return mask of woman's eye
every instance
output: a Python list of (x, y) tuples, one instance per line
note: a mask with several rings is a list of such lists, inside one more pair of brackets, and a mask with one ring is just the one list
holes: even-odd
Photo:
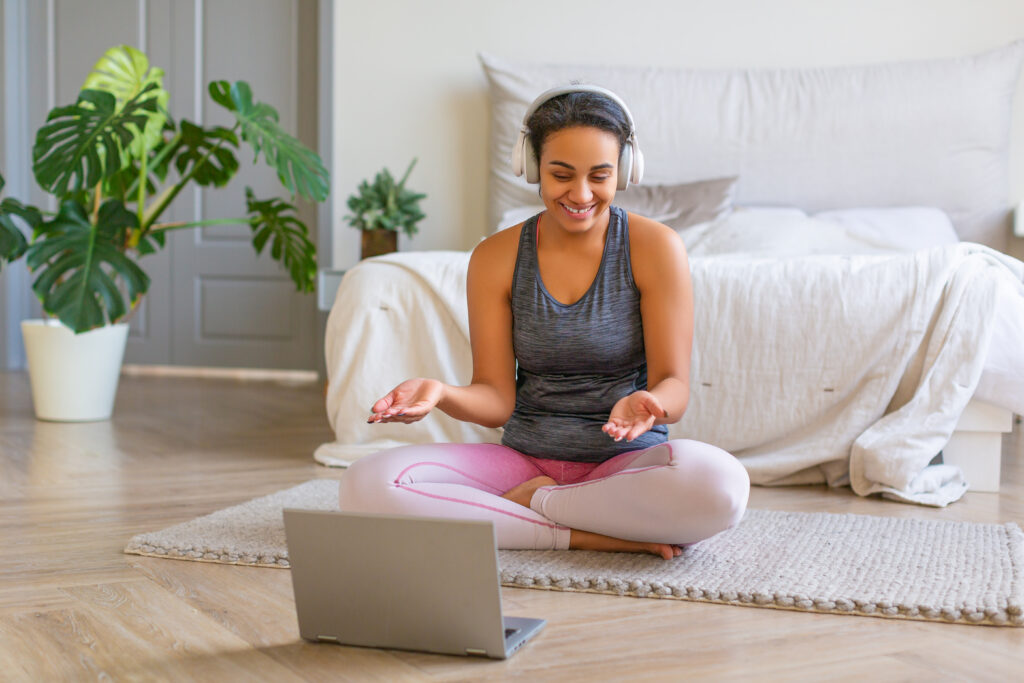
[(562, 182), (567, 181), (571, 179), (571, 176), (563, 174), (555, 174), (554, 177), (557, 180)]
[(601, 174), (599, 175), (592, 176), (592, 180), (595, 182), (604, 182), (610, 178), (610, 174)]

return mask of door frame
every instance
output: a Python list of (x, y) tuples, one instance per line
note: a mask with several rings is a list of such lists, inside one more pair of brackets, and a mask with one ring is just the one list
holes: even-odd
[[(3, 60), (2, 87), (4, 107), (3, 145), (2, 167), (6, 183), (3, 194), (28, 201), (32, 186), (29, 170), (31, 163), (30, 133), (29, 82), (28, 66), (30, 62), (28, 44), (29, 6), (30, 0), (0, 0), (0, 7), (3, 13)], [(6, 265), (0, 273), (0, 369), (24, 369), (25, 355), (20, 333), (20, 321), (31, 316), (32, 302), (28, 272), (23, 260), (14, 264)]]

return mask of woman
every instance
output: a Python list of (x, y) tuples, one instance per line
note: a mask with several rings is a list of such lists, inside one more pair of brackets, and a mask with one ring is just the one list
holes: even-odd
[(639, 180), (642, 165), (629, 111), (617, 96), (597, 87), (581, 86), (545, 92), (529, 109), (517, 147), (516, 172), (539, 184), (545, 211), (522, 224), (498, 232), (479, 244), (471, 256), (467, 284), (473, 375), (469, 386), (453, 386), (422, 378), (406, 380), (374, 404), (369, 422), (415, 422), (437, 407), (454, 418), (492, 427), (504, 426), (502, 444), (422, 444), (391, 449), (357, 461), (341, 480), (340, 503), (342, 510), (494, 520), (499, 548), (571, 548), (652, 553), (671, 560), (682, 548), (735, 525), (744, 514), (750, 482), (740, 462), (719, 448), (691, 440), (667, 440), (667, 425), (680, 420), (687, 406), (693, 329), (692, 289), (686, 252), (680, 237), (667, 226), (611, 206), (617, 190)]

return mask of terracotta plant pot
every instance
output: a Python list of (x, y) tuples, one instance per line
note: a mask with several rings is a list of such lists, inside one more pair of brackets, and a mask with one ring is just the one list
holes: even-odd
[(382, 228), (378, 229), (362, 231), (361, 252), (361, 258), (365, 259), (376, 256), (397, 251), (397, 242), (398, 232)]

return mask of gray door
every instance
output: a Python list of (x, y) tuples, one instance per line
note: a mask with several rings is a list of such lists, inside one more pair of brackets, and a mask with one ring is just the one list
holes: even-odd
[[(229, 124), (229, 115), (211, 101), (205, 86), (213, 79), (249, 81), (255, 98), (277, 108), (282, 125), (315, 150), (317, 146), (317, 0), (110, 0), (99, 2), (53, 0), (52, 4), (19, 0), (27, 6), (29, 34), (35, 37), (30, 52), (42, 59), (26, 66), (42, 101), (31, 106), (33, 133), (49, 107), (73, 101), (88, 71), (107, 48), (122, 43), (137, 46), (149, 55), (151, 64), (165, 69), (172, 116), (204, 124)], [(142, 264), (152, 279), (151, 289), (132, 319), (126, 363), (297, 369), (318, 368), (316, 337), (317, 321), (314, 296), (298, 294), (284, 270), (266, 256), (257, 258), (249, 240), (249, 226), (243, 223), (171, 232), (166, 250), (144, 258)], [(178, 221), (245, 216), (245, 187), (250, 185), (260, 199), (284, 195), (273, 171), (262, 164), (254, 165), (251, 151), (243, 146), (237, 153), (242, 169), (227, 187), (213, 191), (186, 189), (164, 217)], [(300, 214), (316, 242), (316, 209), (303, 205)]]

